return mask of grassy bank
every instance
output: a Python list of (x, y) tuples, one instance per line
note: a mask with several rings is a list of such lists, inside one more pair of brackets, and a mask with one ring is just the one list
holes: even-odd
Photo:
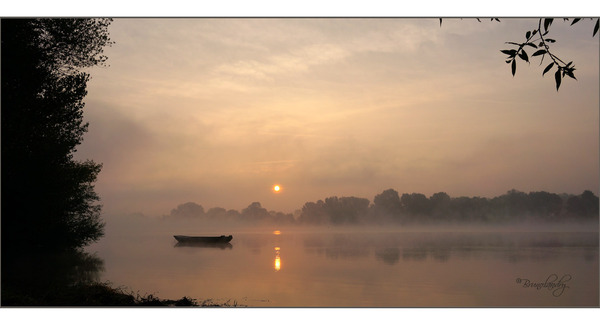
[(199, 302), (195, 299), (183, 296), (180, 300), (161, 299), (151, 294), (144, 296), (130, 292), (126, 292), (124, 289), (111, 287), (109, 283), (92, 283), (75, 285), (53, 290), (45, 293), (38, 292), (34, 294), (3, 288), (2, 293), (2, 299), (1, 303), (3, 307), (97, 307), (163, 307), (176, 306), (199, 307), (235, 307), (239, 306), (236, 301), (232, 304), (228, 302), (219, 304), (209, 300)]

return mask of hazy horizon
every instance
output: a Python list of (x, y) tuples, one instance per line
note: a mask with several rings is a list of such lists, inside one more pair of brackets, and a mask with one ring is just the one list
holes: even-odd
[[(599, 60), (598, 37), (592, 37), (593, 21), (583, 21), (571, 27), (569, 22), (555, 21), (549, 34), (557, 40), (552, 49), (561, 58), (575, 63), (577, 80), (566, 79), (557, 93), (551, 73), (543, 77), (538, 57), (530, 58), (531, 64), (519, 61), (514, 78), (500, 50), (508, 48), (506, 41), (522, 42), (526, 31), (537, 27), (537, 19), (504, 19), (500, 22), (445, 19), (441, 27), (437, 19), (398, 18), (340, 19), (256, 19), (221, 18), (183, 19), (117, 19), (108, 27), (115, 45), (105, 50), (110, 67), (91, 69), (84, 119), (91, 124), (75, 158), (91, 159), (104, 165), (96, 184), (106, 214), (142, 212), (147, 215), (167, 214), (181, 203), (195, 202), (206, 208), (221, 207), (240, 211), (252, 202), (260, 202), (266, 209), (291, 213), (306, 203), (334, 196), (372, 197), (391, 187), (401, 193), (448, 193), (451, 197), (470, 196), (495, 197), (511, 190), (579, 194), (588, 189), (598, 195), (599, 163)], [(278, 194), (271, 189), (276, 183), (282, 188)]]

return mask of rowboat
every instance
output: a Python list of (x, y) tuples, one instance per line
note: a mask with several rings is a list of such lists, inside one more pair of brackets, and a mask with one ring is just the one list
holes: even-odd
[(232, 240), (233, 236), (229, 235), (229, 236), (220, 235), (222, 236), (189, 236), (175, 235), (174, 238), (180, 243), (191, 244), (189, 243), (206, 244), (223, 244), (228, 243)]
[(174, 247), (189, 247), (210, 248), (230, 249), (234, 248), (233, 247), (231, 243), (219, 243), (221, 242), (213, 243), (191, 242), (177, 242)]

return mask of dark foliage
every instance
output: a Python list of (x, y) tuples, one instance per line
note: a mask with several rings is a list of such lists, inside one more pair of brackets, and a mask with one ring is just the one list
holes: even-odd
[[(514, 47), (510, 49), (501, 50), (502, 53), (508, 55), (505, 62), (510, 65), (512, 75), (515, 76), (517, 67), (517, 57), (529, 64), (531, 58), (541, 56), (540, 63), (540, 67), (544, 62), (546, 56), (552, 61), (544, 69), (542, 74), (543, 76), (553, 68), (557, 69), (554, 74), (554, 76), (557, 92), (565, 76), (577, 80), (574, 74), (575, 68), (572, 61), (567, 63), (551, 52), (550, 46), (558, 41), (547, 36), (555, 18), (539, 18), (537, 28), (525, 32), (525, 41), (521, 42), (506, 42), (506, 44), (510, 44)], [(600, 19), (595, 17), (595, 23), (593, 28), (592, 37), (595, 37), (599, 29), (600, 23)], [(568, 18), (562, 18), (566, 22), (571, 21), (570, 26), (580, 22), (583, 18), (574, 18), (571, 20)], [(498, 18), (490, 18), (491, 21), (501, 22)], [(441, 17), (439, 20), (441, 28), (443, 19)], [(526, 51), (534, 51), (531, 55)], [(475, 18), (480, 22), (480, 18)], [(593, 21), (594, 17), (589, 19)]]
[(183, 217), (184, 218), (191, 218), (205, 215), (204, 209), (202, 206), (192, 202), (186, 202), (188, 203), (181, 204), (175, 209), (171, 210), (171, 216), (177, 217), (179, 218)]
[(266, 219), (270, 216), (267, 210), (261, 206), (260, 202), (252, 202), (247, 208), (243, 209), (241, 213), (244, 219), (245, 219), (250, 222), (260, 222)]
[[(552, 23), (554, 22), (554, 18), (540, 18), (538, 21), (538, 27), (525, 33), (525, 41), (521, 42), (506, 42), (513, 45), (513, 49), (500, 50), (507, 55), (506, 63), (511, 66), (511, 72), (514, 77), (516, 72), (517, 62), (517, 57), (528, 63), (530, 58), (526, 50), (531, 51), (535, 51), (531, 55), (532, 58), (541, 56), (540, 63), (540, 67), (544, 62), (544, 60), (547, 56), (551, 61), (544, 69), (542, 75), (544, 75), (555, 67), (556, 69), (554, 76), (557, 92), (562, 82), (562, 79), (566, 76), (576, 80), (574, 73), (576, 69), (572, 61), (567, 63), (551, 52), (551, 44), (557, 43), (555, 39), (548, 37)], [(591, 37), (595, 37), (598, 30), (600, 19), (596, 19), (595, 26)], [(581, 18), (576, 18), (571, 21), (571, 26), (581, 21)], [(568, 22), (569, 18), (564, 18), (564, 21)]]
[(573, 216), (593, 217), (597, 217), (599, 213), (599, 198), (590, 191), (585, 191), (579, 196), (574, 196), (569, 198), (566, 203), (566, 208), (569, 214)]
[(294, 218), (292, 214), (286, 214), (281, 212), (269, 211), (261, 206), (261, 202), (253, 202), (247, 208), (243, 209), (241, 213), (235, 210), (227, 210), (221, 207), (214, 207), (205, 212), (203, 207), (193, 202), (181, 204), (175, 209), (172, 209), (170, 215), (164, 217), (165, 219), (174, 220), (195, 220), (220, 223), (222, 222), (241, 223), (249, 225), (284, 225), (294, 223)]
[(232, 224), (259, 225), (341, 225), (374, 224), (382, 225), (390, 223), (440, 223), (448, 222), (471, 223), (491, 223), (520, 222), (530, 220), (549, 222), (558, 222), (570, 220), (590, 220), (599, 217), (599, 198), (590, 191), (585, 191), (580, 195), (557, 194), (541, 191), (526, 193), (513, 189), (502, 195), (493, 198), (477, 197), (450, 197), (446, 192), (438, 192), (429, 197), (419, 193), (405, 193), (400, 196), (395, 189), (387, 189), (374, 197), (373, 205), (367, 198), (333, 196), (314, 202), (306, 202), (301, 209), (297, 211), (296, 218), (291, 214), (267, 210), (258, 202), (253, 202), (240, 213), (235, 210), (228, 210), (219, 207), (209, 209), (205, 214), (201, 205), (193, 203), (182, 204), (172, 211), (168, 219), (193, 219), (204, 222), (228, 222)]
[(368, 207), (368, 200), (356, 198), (341, 198), (333, 197), (315, 202), (307, 202), (304, 206), (297, 222), (303, 224), (382, 224), (387, 222), (414, 223), (456, 222), (463, 223), (491, 223), (518, 222), (530, 220), (553, 222), (558, 221), (599, 219), (599, 199), (590, 191), (586, 191), (577, 196), (570, 195), (561, 196), (543, 191), (526, 193), (512, 189), (503, 195), (489, 199), (481, 197), (459, 197), (453, 198), (443, 192), (438, 192), (427, 198), (423, 193), (404, 193), (399, 197), (398, 192), (390, 188), (375, 196), (374, 203)]
[(107, 30), (109, 19), (2, 19), (2, 202), (2, 257), (4, 263), (6, 258), (25, 250), (37, 249), (60, 250), (83, 246), (98, 239), (103, 233), (103, 225), (100, 219), (100, 207), (93, 185), (102, 165), (89, 161), (75, 161), (73, 157), (77, 145), (81, 143), (88, 126), (83, 120), (84, 99), (89, 75), (79, 69), (105, 63), (106, 57), (101, 55), (103, 47), (111, 44)]
[(376, 215), (391, 216), (399, 216), (402, 209), (402, 204), (398, 192), (392, 189), (388, 189), (379, 194), (374, 197), (374, 206)]

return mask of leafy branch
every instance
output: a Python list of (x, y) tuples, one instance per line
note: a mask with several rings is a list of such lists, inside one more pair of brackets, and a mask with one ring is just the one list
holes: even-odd
[[(562, 79), (567, 76), (573, 79), (577, 80), (574, 74), (575, 68), (573, 61), (566, 63), (550, 51), (550, 44), (556, 43), (557, 40), (547, 37), (549, 30), (554, 20), (553, 18), (539, 18), (537, 29), (525, 32), (525, 41), (521, 43), (513, 42), (507, 42), (505, 43), (513, 45), (517, 48), (502, 50), (500, 51), (507, 55), (506, 63), (511, 65), (511, 72), (514, 77), (516, 70), (516, 65), (517, 57), (529, 64), (529, 56), (525, 50), (527, 46), (537, 50), (531, 56), (541, 56), (540, 66), (542, 65), (546, 56), (547, 56), (553, 61), (544, 68), (542, 75), (544, 75), (555, 67), (556, 71), (554, 74), (557, 92), (562, 82)], [(593, 37), (595, 37), (599, 29), (600, 19), (597, 19), (593, 32)], [(582, 18), (576, 18), (571, 22), (571, 26), (579, 22)], [(564, 18), (565, 22), (570, 19)]]

